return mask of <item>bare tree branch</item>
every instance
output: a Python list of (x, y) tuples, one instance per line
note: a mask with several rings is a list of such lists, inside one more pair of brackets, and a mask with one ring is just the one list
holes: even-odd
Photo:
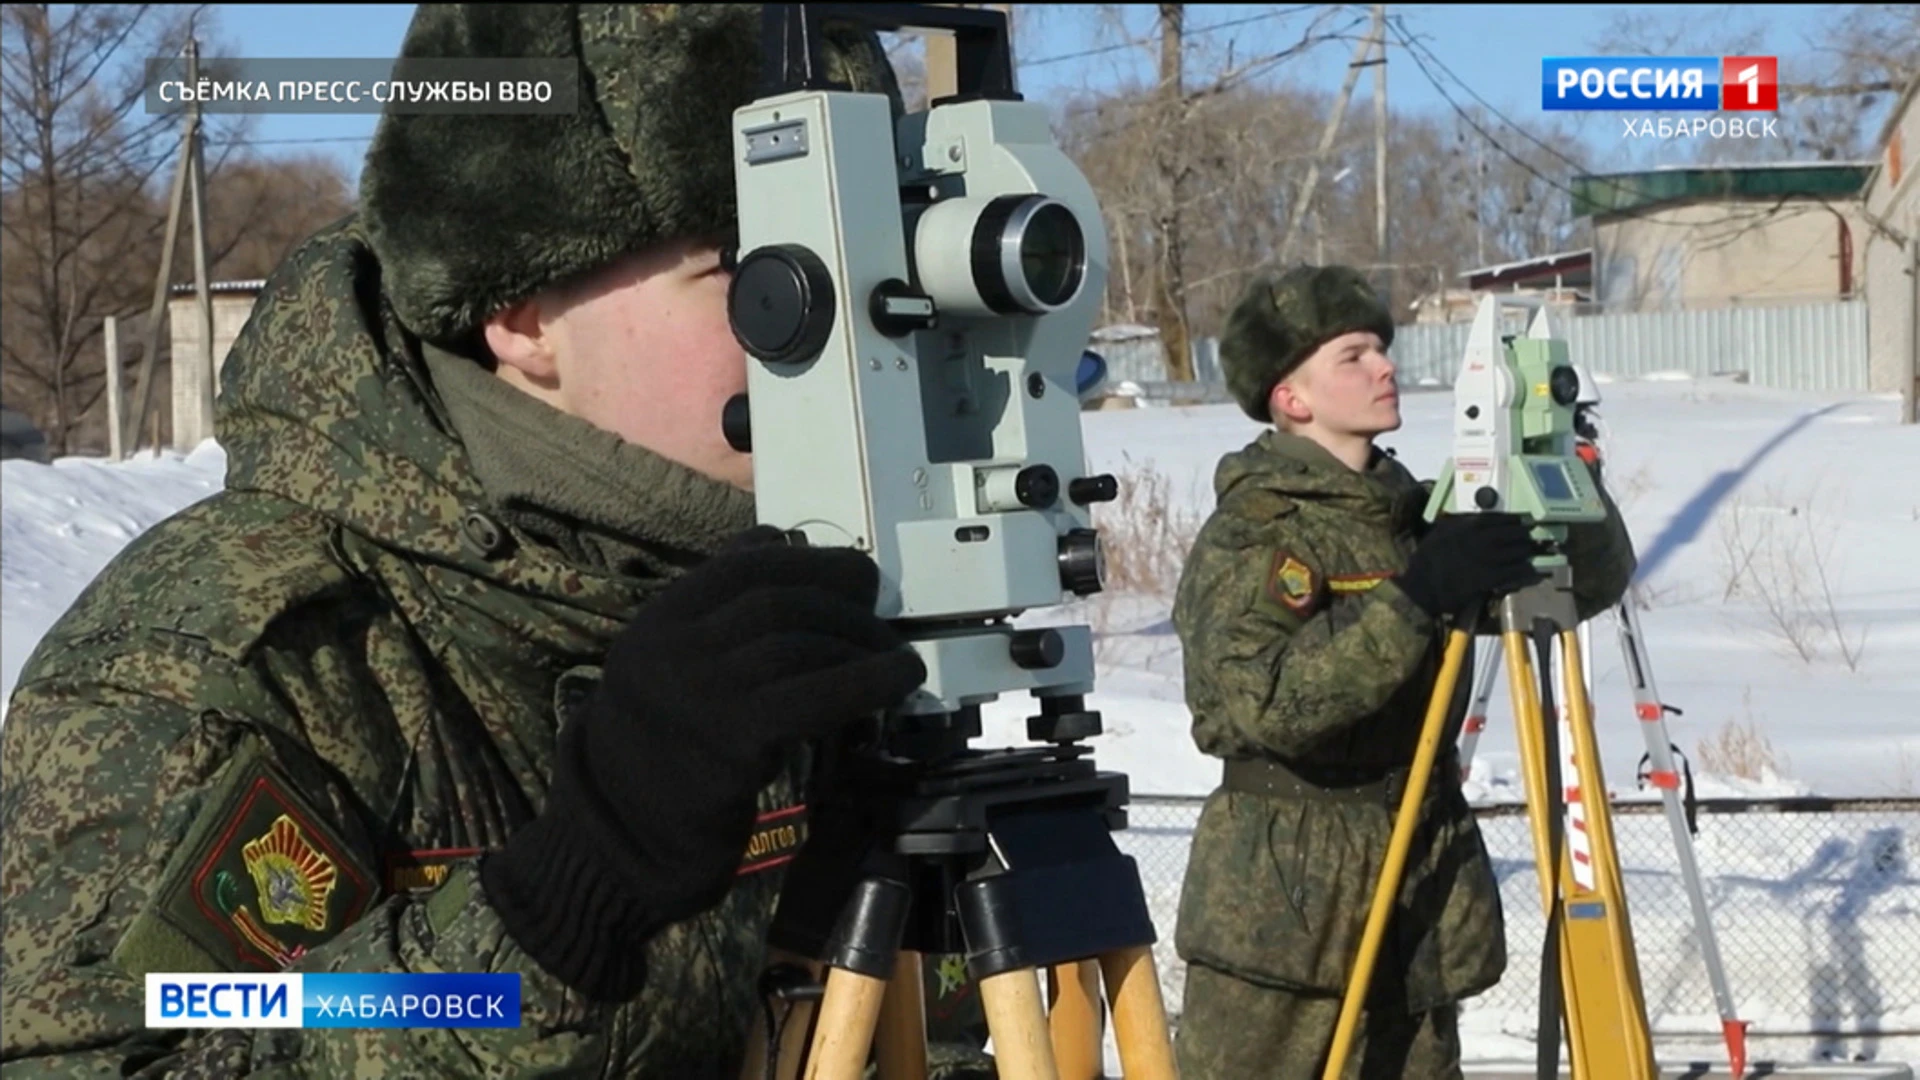
[[(103, 319), (109, 315), (144, 318), (163, 255), (182, 266), (192, 231), (187, 229), (174, 252), (161, 252), (166, 181), (181, 148), (179, 117), (143, 114), (145, 57), (177, 54), (191, 33), (206, 39), (205, 6), (8, 4), (0, 14), (4, 72), (0, 74), (0, 361), (9, 399), (46, 431), (54, 454), (105, 449), (105, 425), (98, 408), (107, 386), (100, 346)], [(210, 270), (264, 275), (306, 231), (344, 211), (351, 199), (337, 165), (315, 159), (260, 167), (224, 154), (207, 168)], [(244, 132), (251, 118), (240, 117), (216, 126)]]

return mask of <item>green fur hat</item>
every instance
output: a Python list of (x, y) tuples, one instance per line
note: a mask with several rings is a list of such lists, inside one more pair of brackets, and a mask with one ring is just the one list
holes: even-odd
[(1392, 343), (1394, 331), (1392, 317), (1364, 277), (1352, 268), (1299, 266), (1284, 271), (1264, 270), (1247, 285), (1229, 315), (1219, 343), (1219, 361), (1230, 393), (1250, 417), (1262, 423), (1272, 422), (1267, 401), (1274, 386), (1309, 357), (1322, 344), (1345, 333), (1366, 330), (1378, 334), (1384, 347)]
[[(573, 115), (385, 114), (362, 168), (360, 200), (389, 297), (402, 322), (424, 339), (445, 345), (458, 344), (496, 311), (548, 287), (604, 267), (627, 253), (667, 240), (728, 235), (735, 227), (735, 188), (730, 151), (732, 112), (758, 95), (761, 75), (761, 6), (726, 4), (421, 4), (403, 41), (402, 58), (571, 58), (580, 61), (579, 108)], [(876, 34), (844, 29), (828, 34), (829, 75), (851, 90), (888, 93), (900, 112), (901, 92)]]

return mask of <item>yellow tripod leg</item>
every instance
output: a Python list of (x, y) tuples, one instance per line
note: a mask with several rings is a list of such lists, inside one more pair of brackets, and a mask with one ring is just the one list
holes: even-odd
[(1565, 705), (1572, 742), (1574, 790), (1568, 793), (1568, 825), (1563, 877), (1561, 918), (1570, 962), (1562, 966), (1567, 1005), (1578, 1036), (1570, 1060), (1576, 1080), (1605, 1077), (1626, 1080), (1656, 1080), (1657, 1074), (1602, 768), (1591, 719), (1577, 639), (1571, 630), (1559, 635), (1568, 699)]
[[(1543, 912), (1554, 909), (1554, 884), (1560, 876), (1551, 861), (1550, 821), (1546, 811), (1552, 774), (1548, 769), (1543, 734), (1543, 708), (1536, 689), (1534, 669), (1523, 633), (1510, 629), (1502, 637), (1514, 713), (1522, 777), (1536, 859), (1536, 872)], [(1567, 936), (1562, 932), (1555, 943), (1563, 979), (1571, 964)], [(1537, 1032), (1537, 1039), (1561, 1039), (1561, 1030)], [(1577, 1045), (1581, 1039), (1577, 1030), (1567, 1031), (1568, 1041)], [(1566, 1022), (1571, 1030), (1578, 1022), (1570, 1012)]]
[(1549, 823), (1543, 811), (1547, 803), (1549, 777), (1541, 731), (1541, 704), (1536, 695), (1533, 668), (1524, 635), (1517, 631), (1507, 631), (1502, 638), (1514, 714), (1524, 793), (1529, 809), (1529, 818), (1536, 856), (1536, 867), (1543, 911), (1552, 904), (1555, 871), (1548, 861), (1550, 849)]
[[(1559, 635), (1569, 697), (1565, 705), (1571, 744), (1562, 753), (1573, 758), (1572, 780), (1565, 807), (1565, 826), (1558, 863), (1551, 863), (1549, 788), (1562, 774), (1547, 761), (1544, 735), (1547, 718), (1523, 633), (1508, 630), (1504, 638), (1544, 911), (1558, 915), (1557, 948), (1571, 1070), (1573, 1080), (1658, 1080), (1620, 877), (1577, 643), (1570, 632)], [(1538, 1038), (1558, 1038), (1560, 1033), (1541, 1031)]]
[(1400, 805), (1339, 1016), (1323, 1080), (1338, 1080), (1345, 1066), (1388, 917), (1396, 897), (1427, 784), (1436, 758), (1447, 714), (1470, 637), (1464, 630), (1451, 631), (1442, 666), (1427, 710), (1407, 786)]

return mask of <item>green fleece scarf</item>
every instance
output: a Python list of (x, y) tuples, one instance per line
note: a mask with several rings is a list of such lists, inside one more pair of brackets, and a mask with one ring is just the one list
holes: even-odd
[(503, 520), (585, 570), (639, 579), (671, 578), (693, 558), (709, 555), (732, 535), (755, 524), (753, 494), (707, 476), (556, 409), (508, 385), (472, 360), (423, 344), (423, 353), (437, 388), (491, 506)]

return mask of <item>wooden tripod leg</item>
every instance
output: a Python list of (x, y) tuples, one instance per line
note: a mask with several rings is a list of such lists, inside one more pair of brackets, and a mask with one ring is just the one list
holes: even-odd
[(1178, 1073), (1156, 966), (1149, 946), (1133, 946), (1102, 955), (1100, 964), (1112, 1013), (1115, 1034), (1123, 1075), (1128, 1080), (1177, 1080)]
[(805, 1074), (806, 1080), (861, 1080), (871, 1050), (888, 982), (841, 968), (831, 968), (828, 974)]
[(1433, 769), (1455, 688), (1470, 640), (1468, 633), (1458, 628), (1450, 632), (1441, 670), (1431, 696), (1406, 787), (1395, 820), (1338, 1019), (1322, 1080), (1337, 1080), (1343, 1074), (1371, 982), (1377, 956), (1389, 918), (1397, 902), (1412, 839), (1419, 822), (1429, 776)]
[(926, 1080), (928, 1067), (924, 1004), (924, 987), (920, 953), (902, 949), (898, 954), (894, 977), (888, 985), (882, 1002), (875, 1040), (878, 1080)]
[[(813, 1039), (818, 1017), (818, 1002), (809, 1000), (795, 1003), (788, 1015), (778, 1049), (780, 1060), (779, 1080), (801, 1080), (806, 1062), (806, 1055)], [(813, 967), (816, 980), (821, 977), (821, 966), (816, 963)]]
[(1103, 1074), (1101, 1030), (1098, 999), (1100, 991), (1098, 964), (1088, 960), (1048, 968), (1048, 1016), (1053, 1050), (1061, 1080), (1100, 1080)]
[[(774, 1015), (781, 1032), (781, 1043), (776, 1049), (779, 1056), (779, 1065), (774, 1075), (777, 1080), (798, 1080), (814, 1011), (814, 1002), (801, 999), (788, 1006), (774, 1005)], [(741, 1074), (742, 1080), (766, 1080), (766, 1042), (768, 1035), (765, 1008), (756, 1008)], [(820, 974), (820, 964), (783, 950), (770, 950), (767, 963), (771, 965), (786, 963), (801, 966), (817, 981)]]
[(980, 991), (998, 1073), (1005, 1080), (1060, 1080), (1053, 1056), (1036, 968), (1021, 968), (980, 979)]

